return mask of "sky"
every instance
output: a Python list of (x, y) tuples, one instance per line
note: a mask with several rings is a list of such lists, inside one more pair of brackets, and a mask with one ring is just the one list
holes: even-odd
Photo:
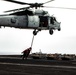
[[(48, 30), (44, 30), (38, 33), (34, 38), (34, 40), (32, 50), (33, 54), (35, 52), (39, 52), (41, 49), (42, 53), (54, 53), (69, 54), (76, 54), (76, 10), (63, 9), (51, 8), (40, 8), (49, 12), (50, 16), (54, 15), (57, 19), (57, 21), (61, 22), (61, 31), (59, 31), (55, 30), (53, 35), (50, 35)], [(13, 28), (7, 27), (1, 27), (0, 30), (0, 54), (21, 54), (22, 51), (31, 46), (31, 40), (32, 42), (33, 33), (32, 35), (33, 30)], [(45, 6), (63, 7), (72, 8), (76, 8), (76, 0), (56, 0), (54, 1), (53, 1), (49, 3), (45, 4)], [(18, 8), (25, 7), (24, 5), (15, 4), (15, 3), (8, 2), (1, 0), (0, 1), (0, 15), (5, 13), (3, 12), (5, 11)], [(33, 2), (31, 3), (39, 2), (39, 3), (43, 2), (42, 3), (47, 1), (49, 0), (31, 0), (31, 2), (28, 0), (24, 1), (26, 0), (18, 0), (16, 1), (21, 1), (29, 3)]]

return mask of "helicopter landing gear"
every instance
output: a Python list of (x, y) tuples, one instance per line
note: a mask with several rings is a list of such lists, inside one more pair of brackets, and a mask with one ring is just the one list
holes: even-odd
[(33, 35), (38, 35), (36, 34), (40, 31), (35, 29), (33, 32)]
[(49, 29), (49, 32), (52, 36), (53, 32), (53, 29)]
[(58, 31), (61, 31), (61, 28), (59, 28)]
[(36, 29), (33, 31), (33, 35), (37, 35), (38, 32), (42, 30), (40, 29)]
[(37, 35), (37, 33), (34, 29), (33, 34), (33, 35)]

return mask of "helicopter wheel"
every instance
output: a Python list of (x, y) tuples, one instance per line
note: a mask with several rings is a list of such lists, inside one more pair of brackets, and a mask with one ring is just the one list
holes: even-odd
[(62, 29), (60, 28), (57, 30), (60, 31)]
[(37, 31), (35, 29), (33, 32), (33, 35), (37, 35)]
[(53, 33), (53, 29), (50, 29), (49, 32), (52, 36)]

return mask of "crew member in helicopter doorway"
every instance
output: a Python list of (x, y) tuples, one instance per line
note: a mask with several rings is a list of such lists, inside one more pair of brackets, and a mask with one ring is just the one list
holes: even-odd
[(30, 47), (26, 49), (21, 53), (23, 53), (22, 57), (23, 61), (25, 59), (27, 59), (28, 55), (29, 57), (30, 51), (33, 49)]

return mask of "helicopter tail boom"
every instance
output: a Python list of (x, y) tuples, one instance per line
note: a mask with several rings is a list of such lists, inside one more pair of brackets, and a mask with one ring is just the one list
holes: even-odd
[(5, 16), (0, 16), (0, 26), (7, 27), (11, 27), (23, 29), (37, 29), (39, 26), (39, 17), (37, 16), (26, 16), (24, 15), (22, 16), (10, 15), (11, 16), (7, 15)]

